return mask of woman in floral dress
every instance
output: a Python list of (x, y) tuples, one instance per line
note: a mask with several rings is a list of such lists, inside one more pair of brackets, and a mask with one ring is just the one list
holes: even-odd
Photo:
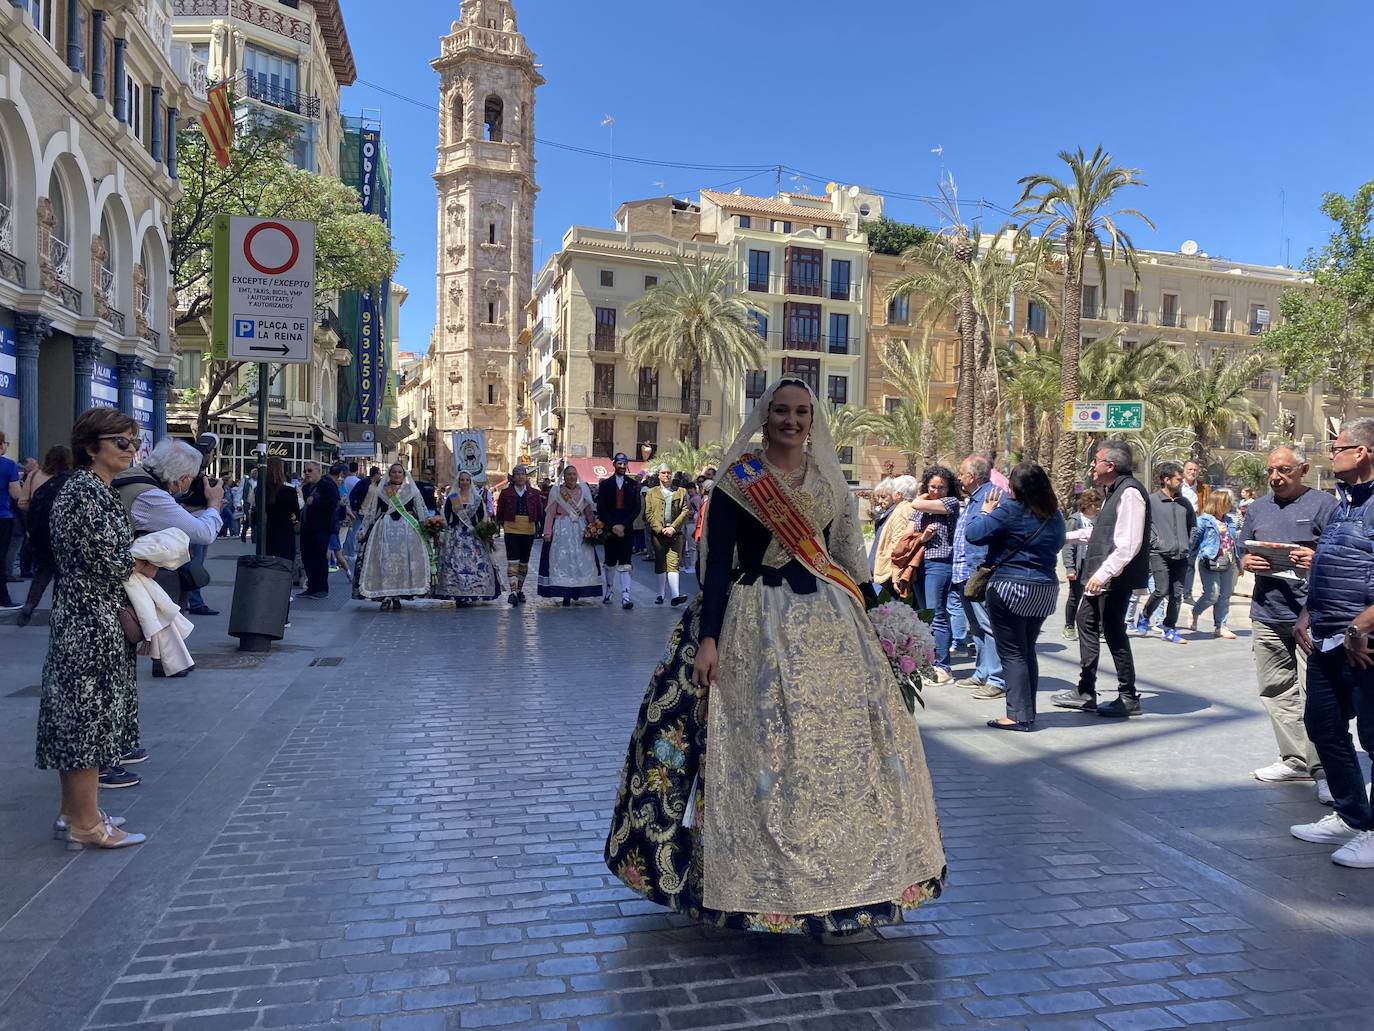
[(50, 519), (51, 546), (57, 573), (37, 725), (36, 766), (60, 772), (62, 798), (55, 833), (66, 837), (73, 847), (118, 848), (142, 843), (146, 837), (122, 830), (124, 819), (103, 814), (97, 804), (99, 770), (139, 747), (135, 646), (127, 641), (118, 614), (128, 603), (123, 584), (137, 568), (151, 577), (157, 571), (149, 563), (136, 563), (131, 553), (132, 531), (122, 503), (110, 481), (129, 467), (141, 443), (137, 426), (131, 418), (116, 409), (94, 408), (81, 415), (72, 429), (72, 449), (76, 468), (53, 504)]
[(869, 576), (856, 510), (815, 394), (800, 380), (783, 379), (763, 394), (726, 456), (710, 502), (698, 568), (706, 570), (702, 595), (687, 609), (647, 690), (627, 757), (604, 854), (608, 865), (629, 887), (656, 902), (718, 927), (853, 939), (939, 895), (946, 871), (933, 793), (919, 734), (865, 612), (861, 585)]
[(456, 488), (447, 498), (443, 507), (443, 516), (448, 527), (440, 555), (436, 597), (454, 600), (458, 608), (475, 601), (490, 601), (500, 596), (501, 587), (492, 562), (490, 538), (484, 541), (475, 531), (479, 523), (490, 522), (486, 491), (475, 487), (470, 472), (461, 471)]

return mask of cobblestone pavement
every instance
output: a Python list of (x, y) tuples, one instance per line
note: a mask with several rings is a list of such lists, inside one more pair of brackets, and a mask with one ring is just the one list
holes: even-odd
[[(0, 1026), (7, 1029), (332, 1027), (400, 1031), (465, 1028), (670, 1029), (695, 1027), (882, 1028), (1374, 1028), (1359, 979), (1374, 960), (1374, 873), (1334, 868), (1325, 849), (1289, 838), (1287, 824), (1321, 815), (1309, 785), (1259, 786), (1247, 771), (1271, 760), (1272, 740), (1258, 704), (1247, 642), (1139, 643), (1147, 716), (1121, 724), (1051, 709), (1034, 735), (993, 734), (981, 722), (999, 710), (953, 687), (929, 689), (923, 723), (952, 871), (947, 895), (874, 943), (826, 948), (803, 940), (705, 931), (634, 897), (600, 863), (607, 814), (636, 709), (675, 612), (655, 607), (644, 577), (636, 607), (414, 608), (384, 614), (338, 597), (313, 611), (298, 603), (289, 644), (258, 664), (230, 652), (220, 616), (192, 638), (202, 668), (189, 680), (144, 682), (144, 740), (152, 752), (142, 788), (104, 795), (101, 802), (153, 836), (144, 847), (115, 853), (67, 853), (46, 837), (56, 791), (52, 775), (29, 768), (43, 630), (0, 627), (6, 670), (0, 695), (0, 769), (11, 787), (0, 807)], [(1046, 631), (1043, 691), (1061, 687), (1077, 651)], [(228, 588), (217, 584), (209, 600), (227, 609)]]

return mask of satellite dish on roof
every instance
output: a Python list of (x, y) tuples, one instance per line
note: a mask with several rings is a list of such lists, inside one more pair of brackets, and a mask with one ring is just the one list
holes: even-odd
[(860, 194), (860, 188), (856, 185), (851, 185), (848, 189), (847, 193), (850, 198), (853, 199), (857, 198)]
[(1180, 247), (1180, 251), (1184, 256), (1193, 256), (1199, 253), (1199, 244), (1195, 241), (1190, 239), (1185, 241)]

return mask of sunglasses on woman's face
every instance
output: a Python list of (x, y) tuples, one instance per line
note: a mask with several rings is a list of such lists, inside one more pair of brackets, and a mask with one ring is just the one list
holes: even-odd
[(135, 451), (141, 443), (140, 438), (132, 438), (121, 435), (113, 435), (111, 436), (103, 436), (98, 439), (112, 441), (117, 448), (122, 451)]

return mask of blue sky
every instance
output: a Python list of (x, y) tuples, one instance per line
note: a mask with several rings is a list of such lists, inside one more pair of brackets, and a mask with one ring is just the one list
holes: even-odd
[[(920, 196), (934, 193), (943, 161), (965, 200), (1011, 206), (1022, 174), (1058, 170), (1057, 150), (1103, 143), (1121, 163), (1141, 168), (1149, 186), (1130, 200), (1159, 226), (1156, 233), (1138, 224), (1137, 244), (1169, 250), (1192, 238), (1209, 254), (1258, 263), (1298, 262), (1328, 234), (1318, 207), (1322, 191), (1349, 192), (1374, 174), (1367, 67), (1348, 43), (1374, 34), (1374, 4), (1295, 6), (1275, 0), (1156, 0), (1148, 5), (1069, 0), (1039, 8), (998, 0), (972, 0), (950, 5), (883, 0), (853, 5), (781, 0), (516, 0), (520, 24), (548, 79), (537, 99), (535, 132), (543, 140), (605, 152), (611, 143), (603, 116), (614, 115), (614, 151), (621, 156), (712, 166), (788, 166), (816, 178), (782, 177), (782, 188), (821, 191), (827, 178)], [(423, 352), (433, 325), (436, 113), (359, 84), (344, 91), (346, 113), (381, 108), (392, 165), (396, 248), (405, 254), (397, 278), (411, 290), (402, 321), (403, 346)], [(360, 78), (434, 106), (438, 79), (428, 65), (459, 9), (458, 0), (342, 0)], [(538, 147), (537, 253), (549, 256), (570, 224), (611, 225), (610, 162), (545, 145)], [(767, 195), (775, 189), (776, 173), (659, 167), (616, 160), (613, 193), (620, 200), (720, 187)], [(934, 224), (936, 213), (920, 200), (892, 200), (887, 212), (903, 220)], [(1061, 69), (1075, 59), (1081, 71), (1066, 82)], [(989, 229), (1002, 217), (986, 211)]]

